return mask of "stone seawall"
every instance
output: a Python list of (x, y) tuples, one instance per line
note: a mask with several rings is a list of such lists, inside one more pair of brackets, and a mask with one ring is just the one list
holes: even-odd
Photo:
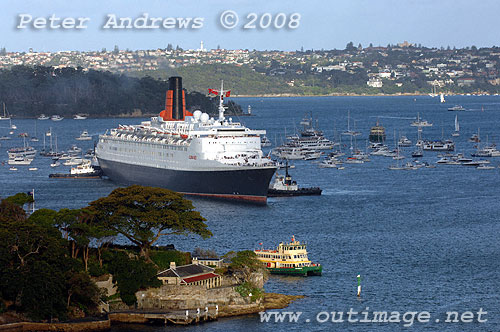
[(179, 310), (212, 307), (216, 305), (222, 306), (234, 304), (239, 305), (243, 305), (248, 303), (248, 299), (242, 298), (240, 294), (235, 291), (235, 286), (229, 286), (207, 289), (202, 286), (188, 286), (164, 285), (158, 288), (151, 288), (144, 291), (140, 291), (136, 293), (137, 301), (137, 308), (141, 310), (159, 309), (164, 310)]

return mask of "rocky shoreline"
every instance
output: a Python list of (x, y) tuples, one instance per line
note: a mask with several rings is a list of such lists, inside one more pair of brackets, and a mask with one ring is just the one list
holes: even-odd
[(263, 298), (261, 302), (257, 304), (238, 305), (234, 305), (224, 306), (219, 309), (219, 317), (229, 317), (245, 315), (254, 314), (264, 311), (272, 309), (282, 309), (287, 307), (293, 302), (300, 299), (306, 297), (302, 295), (289, 295), (274, 293), (265, 293)]
[[(46, 323), (30, 322), (17, 322), (0, 324), (0, 332), (34, 331), (52, 331), (75, 332), (82, 332), (105, 331), (110, 329), (112, 324), (118, 323), (139, 324), (145, 324), (149, 321), (140, 316), (143, 310), (134, 310), (127, 312), (111, 312), (108, 319), (100, 319), (96, 318), (93, 320), (73, 322)], [(265, 293), (261, 300), (255, 303), (223, 305), (219, 307), (218, 318), (223, 318), (246, 315), (256, 314), (263, 311), (274, 309), (282, 309), (287, 307), (295, 301), (306, 297), (302, 295), (289, 295), (274, 293)]]

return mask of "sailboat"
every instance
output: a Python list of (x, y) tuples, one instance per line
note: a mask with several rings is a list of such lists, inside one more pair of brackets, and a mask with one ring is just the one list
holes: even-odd
[(445, 97), (443, 93), (441, 93), (440, 96), (440, 101), (441, 103), (445, 103)]
[(458, 120), (458, 116), (456, 114), (455, 121), (455, 130), (452, 134), (453, 137), (457, 137), (461, 134), (459, 133), (460, 129)]
[(348, 111), (348, 130), (343, 132), (342, 134), (345, 135), (356, 136), (361, 134), (360, 132), (354, 131), (350, 129), (350, 111)]
[(5, 103), (3, 103), (3, 115), (0, 115), (0, 120), (9, 120), (11, 119), (6, 109)]
[(37, 136), (37, 123), (35, 119), (35, 132), (34, 136), (32, 136), (30, 140), (33, 142), (38, 142), (39, 140)]
[(431, 96), (432, 98), (437, 96), (438, 94), (437, 95), (437, 90), (435, 84), (432, 84), (432, 91), (433, 92), (429, 93), (430, 98)]

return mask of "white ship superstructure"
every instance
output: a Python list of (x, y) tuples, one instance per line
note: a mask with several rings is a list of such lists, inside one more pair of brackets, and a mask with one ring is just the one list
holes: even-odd
[[(180, 100), (173, 97), (169, 90), (171, 98), (167, 97), (166, 109), (160, 115), (138, 125), (127, 125), (112, 129), (101, 135), (95, 152), (105, 175), (120, 182), (129, 182), (163, 187), (188, 194), (212, 196), (266, 202), (267, 187), (276, 167), (275, 163), (262, 154), (260, 135), (265, 135), (265, 130), (251, 130), (240, 123), (224, 117), (223, 97), (230, 94), (221, 86), (221, 90), (209, 90), (220, 95), (219, 112), (219, 119), (212, 118), (207, 114), (197, 110), (192, 114), (183, 110)], [(171, 113), (174, 106), (181, 107), (182, 116)]]

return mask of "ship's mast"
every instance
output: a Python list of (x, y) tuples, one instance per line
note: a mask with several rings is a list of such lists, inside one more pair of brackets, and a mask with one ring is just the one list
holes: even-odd
[(225, 93), (223, 89), (223, 79), (221, 82), (220, 96), (219, 105), (219, 120), (221, 123), (225, 120), (224, 113), (225, 109), (224, 108), (223, 101), (224, 97), (224, 93)]

